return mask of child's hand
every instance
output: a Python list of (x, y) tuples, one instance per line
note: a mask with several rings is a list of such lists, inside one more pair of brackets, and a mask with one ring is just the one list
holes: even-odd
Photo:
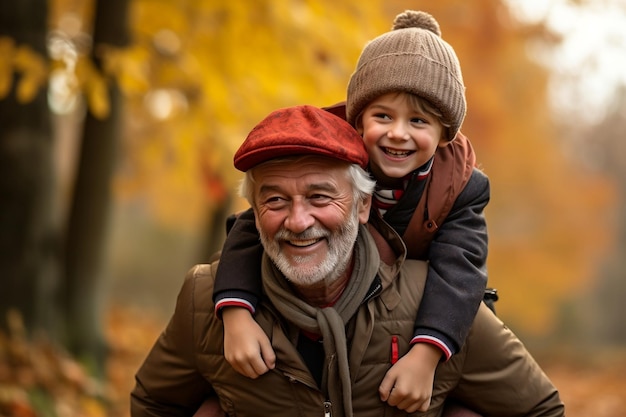
[(386, 401), (389, 405), (394, 406), (409, 413), (420, 411), (424, 412), (428, 410), (431, 400), (435, 370), (443, 353), (435, 346), (423, 343), (418, 343), (411, 348), (408, 353), (404, 356), (388, 370), (379, 388), (379, 394), (382, 401)]
[(247, 309), (238, 307), (226, 307), (222, 313), (222, 317), (224, 324), (224, 354), (227, 361), (236, 371), (245, 376), (254, 379), (270, 370), (274, 368), (276, 358), (268, 337), (252, 317), (250, 313)]

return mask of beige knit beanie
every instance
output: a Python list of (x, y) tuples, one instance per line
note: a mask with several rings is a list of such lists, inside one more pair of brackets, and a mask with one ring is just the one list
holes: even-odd
[(448, 140), (454, 139), (464, 119), (466, 111), (465, 89), (458, 59), (452, 47), (442, 39), (438, 22), (429, 13), (408, 10), (396, 16), (392, 30), (374, 39), (367, 44), (362, 52), (348, 86), (346, 109), (348, 122), (354, 126), (357, 118), (367, 105), (376, 98), (386, 93), (400, 91), (411, 93), (426, 99), (443, 114), (443, 124), (449, 124), (447, 135)]

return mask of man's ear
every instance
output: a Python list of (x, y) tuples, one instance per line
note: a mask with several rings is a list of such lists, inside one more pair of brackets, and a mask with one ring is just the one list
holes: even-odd
[(368, 222), (370, 213), (372, 198), (371, 194), (364, 199), (363, 199), (359, 202), (359, 206), (358, 213), (359, 221), (361, 224), (365, 224)]

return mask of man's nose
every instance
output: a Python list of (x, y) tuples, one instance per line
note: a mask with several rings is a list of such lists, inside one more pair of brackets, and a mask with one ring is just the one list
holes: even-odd
[(294, 201), (291, 206), (287, 218), (285, 219), (284, 226), (289, 230), (295, 233), (300, 233), (314, 225), (315, 220), (311, 212), (311, 208), (302, 202)]

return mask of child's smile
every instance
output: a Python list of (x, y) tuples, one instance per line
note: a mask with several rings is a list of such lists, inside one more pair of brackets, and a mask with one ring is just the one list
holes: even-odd
[(414, 151), (406, 150), (400, 150), (387, 147), (382, 147), (381, 149), (388, 155), (391, 157), (396, 158), (404, 158), (408, 156), (413, 153), (414, 153)]

